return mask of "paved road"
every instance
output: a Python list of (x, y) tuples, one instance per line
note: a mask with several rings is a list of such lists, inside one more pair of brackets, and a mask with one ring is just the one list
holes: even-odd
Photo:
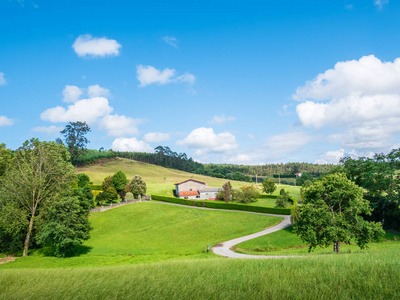
[(153, 202), (153, 201), (149, 203), (156, 203), (175, 206), (188, 207), (207, 210), (228, 211), (233, 212), (249, 213), (254, 214), (271, 216), (284, 218), (284, 220), (279, 224), (256, 233), (241, 237), (221, 243), (211, 248), (215, 254), (231, 258), (241, 258), (264, 259), (279, 258), (302, 257), (300, 256), (293, 256), (289, 255), (283, 256), (279, 256), (253, 255), (237, 253), (229, 249), (238, 244), (248, 240), (252, 239), (278, 231), (283, 229), (291, 225), (290, 216), (286, 215), (280, 215), (251, 212), (233, 210), (211, 209), (213, 208), (197, 207), (177, 204), (164, 202)]

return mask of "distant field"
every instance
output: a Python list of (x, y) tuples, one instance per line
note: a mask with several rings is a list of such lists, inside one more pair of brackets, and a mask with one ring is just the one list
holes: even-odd
[(32, 256), (18, 259), (14, 262), (0, 265), (0, 269), (5, 268), (36, 268), (73, 267), (91, 267), (152, 262), (171, 259), (206, 258), (215, 257), (214, 254), (205, 252), (209, 243), (211, 247), (220, 242), (263, 230), (280, 222), (282, 218), (235, 212), (214, 211), (180, 207), (156, 203), (143, 202), (128, 205), (99, 213), (92, 213), (89, 217), (94, 229), (91, 233), (91, 238), (80, 247), (80, 256), (63, 259), (42, 256), (39, 250)]
[[(155, 194), (165, 196), (173, 196), (174, 183), (190, 178), (201, 180), (207, 182), (209, 187), (220, 187), (229, 180), (225, 179), (222, 179), (190, 173), (173, 169), (166, 168), (154, 165), (122, 158), (118, 158), (118, 159), (101, 164), (97, 164), (78, 168), (77, 173), (86, 173), (94, 184), (101, 184), (106, 176), (112, 175), (119, 170), (124, 172), (130, 180), (135, 175), (139, 175), (145, 180), (148, 189), (147, 194)], [(285, 188), (289, 192), (291, 196), (298, 200), (300, 199), (300, 187), (282, 185), (277, 187), (277, 189), (274, 194), (278, 195), (281, 188)], [(236, 181), (231, 181), (233, 188), (238, 188), (243, 185), (248, 183)], [(261, 188), (260, 184), (257, 185)]]

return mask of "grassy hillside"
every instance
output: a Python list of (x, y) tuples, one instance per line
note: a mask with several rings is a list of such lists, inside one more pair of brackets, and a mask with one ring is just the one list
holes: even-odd
[(79, 256), (63, 259), (59, 259), (51, 257), (44, 257), (41, 252), (37, 252), (34, 256), (18, 259), (14, 262), (0, 265), (0, 268), (36, 268), (104, 266), (161, 261), (162, 260), (189, 258), (206, 258), (215, 257), (214, 254), (204, 252), (208, 244), (212, 246), (223, 241), (262, 230), (267, 227), (274, 225), (280, 222), (282, 218), (234, 212), (223, 212), (179, 207), (157, 203), (142, 202), (128, 205), (99, 213), (91, 213), (90, 218), (93, 229), (90, 239), (81, 246)]
[[(106, 176), (112, 175), (120, 170), (126, 174), (128, 179), (132, 179), (134, 175), (139, 175), (145, 180), (148, 189), (147, 193), (168, 196), (173, 196), (172, 190), (175, 189), (174, 183), (190, 178), (201, 180), (207, 182), (209, 187), (220, 187), (228, 180), (205, 176), (167, 168), (141, 162), (133, 161), (128, 159), (118, 158), (115, 160), (109, 161), (99, 164), (81, 167), (78, 168), (77, 173), (86, 173), (94, 184), (101, 184)], [(299, 200), (300, 196), (299, 192), (301, 188), (290, 186), (280, 186), (274, 194), (279, 194), (280, 188), (284, 188), (290, 192), (290, 195)], [(231, 181), (233, 188), (238, 188), (244, 184), (249, 184), (243, 182)]]

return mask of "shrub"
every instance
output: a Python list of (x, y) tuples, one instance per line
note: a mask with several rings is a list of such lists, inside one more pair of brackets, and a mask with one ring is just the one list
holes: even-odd
[(234, 202), (245, 203), (255, 202), (258, 197), (259, 197), (260, 193), (258, 189), (252, 185), (246, 185), (248, 186), (243, 186), (234, 194), (235, 198), (234, 197)]
[(109, 187), (106, 191), (109, 195), (110, 193), (110, 199), (113, 200), (117, 200), (118, 198), (118, 194), (114, 187)]
[(134, 200), (134, 196), (131, 192), (127, 192), (125, 196), (125, 200), (128, 201)]
[(92, 191), (101, 191), (103, 190), (102, 185), (98, 185), (90, 184), (89, 187), (90, 187)]
[(89, 176), (84, 173), (82, 173), (77, 175), (78, 183), (78, 187), (83, 188), (89, 185), (90, 181), (90, 180)]
[(108, 188), (112, 186), (112, 176), (109, 176), (105, 178), (102, 184), (102, 187), (103, 191), (107, 191)]
[(105, 192), (103, 192), (99, 194), (96, 197), (96, 202), (100, 205), (102, 205), (106, 202), (112, 199), (112, 197), (109, 193)]

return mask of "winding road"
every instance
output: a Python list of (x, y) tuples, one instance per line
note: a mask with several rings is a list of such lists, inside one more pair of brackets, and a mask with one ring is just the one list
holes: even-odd
[(303, 256), (288, 255), (284, 255), (280, 256), (274, 255), (269, 256), (267, 255), (253, 255), (237, 253), (231, 250), (232, 247), (240, 243), (262, 236), (281, 230), (291, 225), (290, 216), (286, 215), (279, 215), (262, 213), (242, 211), (217, 209), (201, 207), (196, 207), (172, 203), (162, 202), (158, 202), (150, 201), (150, 203), (157, 203), (167, 205), (195, 208), (197, 209), (210, 210), (223, 211), (236, 212), (256, 214), (277, 217), (281, 217), (285, 219), (278, 224), (274, 226), (268, 228), (262, 231), (227, 241), (218, 244), (212, 248), (213, 253), (222, 256), (230, 258), (238, 258), (263, 259), (286, 258), (299, 257)]

